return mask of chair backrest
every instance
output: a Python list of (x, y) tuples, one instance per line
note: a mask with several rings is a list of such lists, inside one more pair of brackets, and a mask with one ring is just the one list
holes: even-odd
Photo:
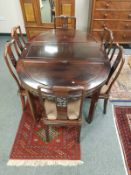
[[(21, 86), (19, 80), (18, 81), (16, 70), (17, 60), (19, 57), (19, 52), (17, 48), (15, 40), (13, 40), (7, 43), (6, 44), (4, 54), (4, 58), (8, 68), (11, 74), (15, 80), (20, 90)], [(17, 59), (16, 57), (17, 55)]]
[(16, 41), (19, 48), (21, 52), (22, 52), (25, 47), (26, 42), (25, 41), (24, 37), (21, 30), (20, 26), (16, 26), (12, 28), (11, 33), (11, 37)]
[[(82, 111), (82, 106), (84, 98), (84, 88), (80, 86), (75, 87), (71, 87), (53, 86), (54, 87), (39, 86), (38, 88), (38, 92), (40, 101), (42, 108), (42, 112), (43, 110), (46, 119), (49, 120), (56, 120), (56, 123), (60, 122), (62, 125), (62, 122), (74, 120), (79, 120), (81, 119)], [(46, 96), (50, 94), (49, 93), (52, 95), (49, 97)], [(74, 94), (75, 96), (75, 97), (71, 95)]]
[(109, 54), (114, 40), (113, 33), (111, 30), (106, 27), (105, 26), (103, 33), (102, 34), (102, 38), (101, 39), (102, 45), (101, 45), (106, 52), (108, 56)]
[(111, 65), (111, 69), (107, 80), (106, 83), (107, 86), (108, 84), (108, 90), (109, 92), (113, 84), (119, 75), (121, 71), (124, 64), (125, 60), (123, 53), (123, 48), (117, 44), (113, 44), (112, 48), (113, 52), (112, 56), (111, 57), (112, 60), (110, 61)]
[(54, 21), (54, 28), (57, 29), (76, 29), (76, 17), (72, 16), (66, 16), (62, 15), (60, 16), (55, 16)]

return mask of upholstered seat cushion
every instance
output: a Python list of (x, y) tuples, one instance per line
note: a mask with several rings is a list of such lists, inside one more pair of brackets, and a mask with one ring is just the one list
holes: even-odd
[[(68, 119), (73, 120), (74, 120), (78, 119), (80, 110), (80, 101), (81, 103), (80, 99), (76, 99), (78, 100), (75, 100), (68, 102), (67, 109), (67, 113)], [(53, 120), (57, 119), (57, 110), (55, 101), (50, 100), (46, 99), (44, 103), (47, 117), (49, 120)]]
[(67, 114), (69, 119), (72, 120), (78, 119), (80, 110), (80, 105), (81, 101), (82, 100), (78, 99), (77, 100), (69, 102), (68, 103), (67, 110)]
[(47, 117), (49, 120), (53, 120), (57, 119), (57, 112), (56, 103), (53, 101), (46, 99), (44, 103)]
[(121, 60), (118, 66), (111, 77), (107, 85), (105, 84), (101, 89), (100, 94), (105, 94), (107, 91), (112, 82), (115, 78), (117, 74), (117, 72), (118, 72), (121, 65)]
[(128, 64), (130, 67), (131, 69), (131, 56), (129, 56), (128, 59)]

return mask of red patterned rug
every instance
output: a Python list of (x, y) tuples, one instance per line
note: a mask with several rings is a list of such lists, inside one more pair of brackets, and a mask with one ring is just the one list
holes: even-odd
[(19, 125), (19, 126), (14, 143), (10, 156), (10, 160), (8, 161), (7, 165), (23, 166), (34, 166), (55, 165), (59, 165), (72, 166), (84, 163), (80, 160), (80, 144), (78, 144), (76, 138), (77, 138), (78, 130), (75, 128), (69, 128), (65, 127), (53, 128), (55, 127), (50, 128), (50, 141), (48, 144), (45, 140), (45, 131), (43, 127), (42, 129), (42, 125), (41, 122), (37, 123), (33, 123), (33, 117), (32, 117), (28, 106), (26, 110), (23, 114)]
[(124, 157), (126, 168), (127, 171), (129, 175), (131, 175), (131, 105), (130, 107), (128, 106), (116, 106), (114, 107), (115, 115), (115, 122), (118, 133), (118, 137), (120, 141), (120, 143)]

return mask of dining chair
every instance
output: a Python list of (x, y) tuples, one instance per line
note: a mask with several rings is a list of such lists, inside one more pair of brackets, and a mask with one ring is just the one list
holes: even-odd
[[(104, 100), (104, 104), (103, 113), (106, 114), (107, 106), (110, 94), (111, 89), (113, 85), (117, 79), (121, 71), (124, 64), (125, 59), (123, 55), (123, 51), (122, 47), (117, 44), (113, 44), (112, 49), (113, 51), (112, 60), (110, 60), (111, 67), (109, 75), (106, 82), (105, 83), (101, 88), (98, 94), (98, 97), (93, 101), (91, 98), (91, 106), (89, 110), (89, 112), (93, 109), (94, 110), (96, 103), (98, 99), (102, 99)], [(93, 114), (92, 116), (87, 118), (87, 122), (90, 123), (91, 123), (91, 122), (93, 118)], [(97, 93), (96, 94), (97, 96)], [(91, 108), (92, 106), (92, 109)]]
[(20, 26), (19, 25), (14, 27), (11, 29), (11, 35), (12, 39), (14, 39), (15, 40), (20, 51), (22, 52), (26, 45), (26, 42), (22, 33)]
[(115, 44), (112, 49), (114, 50), (111, 62), (111, 69), (107, 80), (105, 84), (101, 89), (100, 91), (100, 95), (99, 98), (103, 98), (104, 100), (104, 108), (103, 113), (106, 114), (107, 104), (110, 94), (110, 91), (114, 83), (117, 79), (120, 74), (121, 71), (124, 64), (125, 60), (123, 53), (123, 48), (117, 44)]
[(105, 51), (107, 55), (109, 55), (113, 44), (114, 38), (113, 33), (109, 28), (105, 27), (102, 33), (101, 38), (101, 46)]
[(60, 16), (55, 16), (54, 21), (54, 28), (57, 29), (76, 29), (76, 17), (72, 16), (66, 16), (62, 15)]
[(8, 42), (5, 47), (4, 55), (5, 61), (10, 72), (16, 82), (18, 86), (18, 93), (19, 93), (22, 105), (23, 112), (25, 109), (26, 93), (25, 89), (22, 87), (17, 75), (16, 69), (17, 63), (17, 59), (19, 58), (19, 54), (20, 54), (18, 49), (16, 45), (16, 41), (15, 40), (11, 40), (13, 41)]
[[(46, 127), (45, 128), (46, 141), (49, 142), (50, 138), (49, 128), (50, 126), (54, 126), (58, 127), (59, 126), (74, 127), (78, 127), (78, 133), (77, 142), (81, 141), (80, 140), (80, 133), (82, 121), (82, 109), (84, 97), (84, 88), (80, 86), (74, 87), (67, 87), (57, 86), (47, 87), (43, 85), (44, 86), (39, 86), (38, 89), (39, 98), (41, 106), (42, 112), (41, 110), (43, 122)], [(49, 97), (47, 96), (50, 91), (51, 96)], [(76, 96), (75, 97), (71, 95), (73, 94)]]

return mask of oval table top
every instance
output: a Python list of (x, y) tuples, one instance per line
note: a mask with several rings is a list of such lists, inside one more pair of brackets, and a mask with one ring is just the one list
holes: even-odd
[[(84, 32), (76, 31), (74, 36), (68, 38), (63, 36), (70, 36), (72, 31), (57, 31), (57, 36), (53, 29), (45, 34), (40, 34), (29, 43), (28, 42), (27, 47), (23, 52), (21, 57), (17, 63), (17, 71), (23, 87), (30, 91), (34, 91), (35, 92), (38, 86), (43, 84), (49, 86), (55, 86), (53, 85), (62, 86), (78, 86), (80, 85), (85, 87), (87, 93), (90, 93), (103, 85), (107, 78), (109, 74), (110, 68), (110, 64), (105, 53), (101, 48), (99, 43), (98, 43), (90, 36), (88, 41), (88, 35)], [(61, 38), (67, 38), (65, 40)]]

